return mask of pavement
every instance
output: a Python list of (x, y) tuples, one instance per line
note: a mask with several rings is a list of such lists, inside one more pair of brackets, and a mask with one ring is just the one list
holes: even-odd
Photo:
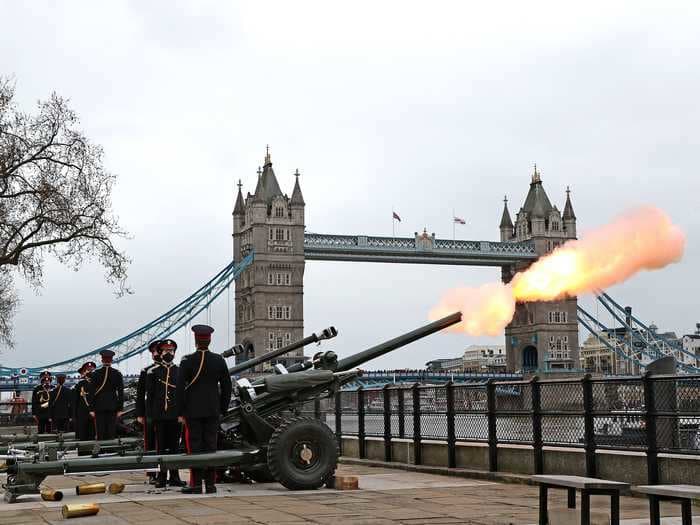
[[(98, 476), (56, 476), (47, 478), (44, 487), (62, 490), (65, 498), (60, 502), (45, 502), (37, 495), (22, 496), (16, 504), (0, 503), (0, 525), (53, 524), (66, 521), (61, 516), (62, 504), (98, 503), (101, 511), (96, 516), (71, 519), (77, 525), (93, 525), (251, 524), (331, 524), (335, 525), (462, 524), (497, 525), (538, 523), (538, 491), (534, 486), (453, 477), (358, 465), (341, 465), (337, 474), (358, 475), (360, 490), (352, 491), (321, 490), (292, 492), (275, 483), (265, 484), (220, 484), (215, 495), (185, 496), (175, 489), (157, 490), (146, 484), (142, 473)], [(620, 502), (624, 525), (648, 524), (648, 503), (642, 498), (623, 497)], [(76, 496), (74, 488), (78, 483), (121, 482), (127, 484), (125, 491), (118, 495), (98, 495)], [(662, 503), (662, 516), (676, 516), (662, 520), (665, 525), (680, 524), (680, 509), (678, 505)], [(566, 508), (565, 491), (552, 491), (550, 495), (550, 509)], [(594, 510), (608, 512), (609, 498), (594, 496), (592, 500)], [(694, 514), (700, 514), (700, 509), (694, 507)], [(700, 516), (693, 521), (700, 524)]]

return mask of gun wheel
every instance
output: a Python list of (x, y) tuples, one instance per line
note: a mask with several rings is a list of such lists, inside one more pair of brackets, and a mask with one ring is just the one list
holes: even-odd
[(272, 476), (284, 486), (291, 490), (308, 490), (320, 488), (334, 473), (337, 465), (338, 451), (336, 440), (331, 430), (323, 423), (314, 419), (301, 417), (288, 420), (275, 430), (268, 445), (268, 465)]

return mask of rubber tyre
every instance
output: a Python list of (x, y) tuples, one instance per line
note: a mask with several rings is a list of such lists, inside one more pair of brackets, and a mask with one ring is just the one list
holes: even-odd
[[(285, 421), (274, 432), (268, 445), (268, 466), (273, 477), (286, 488), (292, 490), (313, 490), (322, 487), (334, 473), (337, 467), (338, 449), (335, 436), (328, 426), (312, 418), (299, 417)], [(311, 457), (305, 464), (300, 453), (302, 448), (308, 448), (311, 452)]]

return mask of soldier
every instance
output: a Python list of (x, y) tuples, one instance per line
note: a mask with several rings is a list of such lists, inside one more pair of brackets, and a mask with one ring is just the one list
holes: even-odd
[(57, 382), (57, 386), (51, 391), (50, 404), (50, 413), (53, 430), (57, 432), (66, 432), (68, 429), (68, 424), (72, 416), (71, 404), (72, 404), (70, 388), (64, 387), (66, 377), (65, 374), (57, 374), (56, 378)]
[[(176, 393), (178, 420), (185, 425), (185, 440), (188, 453), (207, 452), (216, 451), (220, 416), (227, 411), (232, 392), (232, 383), (224, 358), (220, 355), (208, 351), (213, 328), (205, 325), (194, 325), (192, 329), (195, 339), (196, 352), (184, 356), (180, 363)], [(216, 493), (215, 468), (191, 469), (190, 485), (181, 489), (185, 494), (201, 493), (201, 482), (204, 477), (206, 493)]]
[(12, 407), (11, 408), (11, 419), (12, 423), (16, 423), (20, 416), (24, 415), (27, 411), (27, 401), (22, 395), (21, 391), (15, 391), (14, 396), (11, 400)]
[(90, 415), (95, 419), (96, 439), (103, 440), (116, 438), (116, 419), (122, 415), (124, 391), (122, 374), (116, 369), (111, 367), (114, 352), (110, 350), (102, 350), (100, 353), (103, 366), (92, 373), (89, 387)]
[[(150, 414), (147, 409), (146, 398), (146, 381), (148, 371), (155, 367), (159, 366), (160, 360), (159, 340), (155, 340), (150, 343), (148, 347), (152, 357), (153, 362), (141, 370), (138, 381), (135, 405), (135, 413), (137, 417), (137, 421), (142, 425), (144, 438), (144, 451), (150, 451), (155, 450), (155, 431)], [(148, 476), (151, 483), (155, 483), (156, 475), (150, 472)]]
[[(151, 367), (147, 374), (146, 385), (146, 412), (151, 416), (156, 436), (155, 444), (157, 453), (164, 453), (173, 454), (179, 452), (179, 443), (181, 432), (181, 425), (178, 419), (176, 392), (176, 385), (178, 374), (178, 366), (173, 363), (177, 344), (173, 339), (167, 339), (159, 342), (158, 349), (160, 350), (162, 362), (160, 366)], [(184, 487), (185, 483), (181, 480), (177, 468), (169, 471), (170, 478), (168, 482), (170, 486)], [(155, 488), (163, 488), (166, 484), (167, 472), (162, 469), (155, 484)]]
[(40, 373), (40, 385), (34, 388), (32, 398), (32, 414), (38, 426), (38, 433), (47, 433), (51, 431), (50, 417), (51, 375), (47, 370)]
[(89, 361), (82, 365), (78, 371), (82, 378), (76, 385), (73, 390), (73, 401), (72, 405), (73, 411), (73, 421), (77, 439), (83, 441), (95, 439), (95, 425), (94, 418), (90, 415), (91, 407), (89, 397), (89, 386), (91, 382), (90, 376), (96, 367), (96, 363)]

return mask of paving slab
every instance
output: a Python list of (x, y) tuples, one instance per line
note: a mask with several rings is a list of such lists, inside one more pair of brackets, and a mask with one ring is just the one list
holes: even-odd
[[(218, 493), (210, 495), (183, 495), (176, 489), (156, 490), (145, 482), (143, 473), (131, 473), (112, 476), (54, 476), (47, 478), (45, 487), (64, 489), (64, 500), (60, 502), (43, 502), (38, 495), (22, 496), (19, 503), (12, 504), (0, 503), (0, 525), (40, 525), (65, 523), (59, 508), (66, 503), (100, 503), (101, 509), (99, 515), (71, 520), (76, 525), (183, 525), (191, 524), (216, 525), (227, 523), (261, 525), (270, 524), (297, 525), (303, 524), (356, 525), (449, 525), (457, 523), (480, 525), (524, 525), (537, 523), (538, 497), (537, 487), (476, 479), (461, 478), (360, 465), (341, 465), (339, 474), (358, 475), (360, 488), (356, 491), (321, 490), (290, 492), (278, 484), (252, 484), (218, 485)], [(648, 504), (645, 498), (622, 497), (621, 502), (622, 523), (626, 525), (640, 525), (648, 522)], [(118, 495), (104, 494), (77, 496), (73, 488), (80, 483), (97, 482), (111, 483), (119, 481), (126, 484), (125, 491)], [(664, 525), (680, 524), (680, 506), (664, 503), (661, 507)], [(551, 491), (550, 508), (566, 508), (566, 491)], [(604, 497), (592, 497), (592, 508), (608, 512), (610, 502)]]

